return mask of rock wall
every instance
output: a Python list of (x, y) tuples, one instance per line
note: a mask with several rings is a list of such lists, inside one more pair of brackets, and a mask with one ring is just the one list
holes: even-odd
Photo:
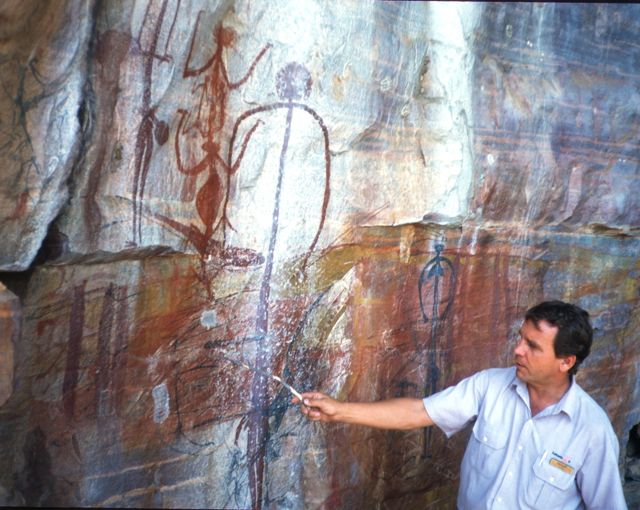
[(81, 142), (80, 116), (78, 112), (83, 100), (83, 85), (86, 79), (88, 45), (91, 26), (91, 2), (58, 0), (44, 3), (37, 0), (10, 0), (0, 5), (0, 40), (2, 87), (0, 101), (2, 146), (0, 150), (0, 159), (3, 171), (0, 177), (0, 206), (1, 216), (0, 231), (3, 241), (0, 251), (0, 270), (19, 271), (28, 268), (40, 247), (49, 226), (65, 203), (69, 192), (68, 180), (77, 157)]
[(394, 432), (305, 422), (284, 388), (245, 366), (282, 375), (298, 390), (319, 389), (341, 398), (366, 400), (431, 394), (478, 370), (511, 364), (512, 337), (526, 308), (543, 299), (567, 299), (589, 309), (597, 332), (592, 353), (579, 372), (579, 381), (608, 412), (620, 441), (622, 466), (629, 432), (640, 420), (639, 364), (640, 220), (638, 27), (640, 7), (631, 5), (511, 4), (384, 2), (146, 0), (67, 2), (5, 2), (0, 8), (0, 63), (5, 69), (0, 97), (2, 184), (0, 188), (1, 232), (0, 315), (0, 503), (36, 505), (248, 508), (454, 508), (459, 464), (468, 432), (448, 440), (437, 430)]
[(2, 326), (2, 334), (0, 337), (0, 406), (5, 403), (13, 391), (14, 369), (14, 355), (15, 345), (20, 335), (20, 304), (18, 298), (3, 285), (0, 282), (0, 323)]

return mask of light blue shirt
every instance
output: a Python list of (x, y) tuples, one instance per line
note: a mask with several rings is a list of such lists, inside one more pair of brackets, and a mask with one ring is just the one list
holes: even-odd
[(458, 509), (519, 509), (564, 510), (585, 509), (626, 510), (618, 465), (619, 445), (608, 417), (599, 405), (574, 381), (561, 400), (532, 417), (526, 384), (516, 377), (515, 367), (504, 369), (491, 369), (480, 372), (443, 391), (424, 399), (425, 408), (436, 425), (449, 437), (477, 417), (462, 463), (458, 499)]

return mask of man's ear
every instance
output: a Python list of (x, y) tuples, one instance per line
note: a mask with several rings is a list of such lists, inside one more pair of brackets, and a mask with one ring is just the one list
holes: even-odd
[(560, 367), (563, 372), (569, 372), (571, 369), (575, 364), (577, 359), (575, 355), (568, 355), (570, 356), (565, 356), (561, 358), (561, 363)]

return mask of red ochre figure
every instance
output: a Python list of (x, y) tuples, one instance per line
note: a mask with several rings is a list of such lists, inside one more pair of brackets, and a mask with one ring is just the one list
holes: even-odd
[[(191, 225), (191, 228), (178, 228), (192, 243), (202, 256), (209, 254), (214, 248), (211, 244), (213, 235), (226, 221), (225, 213), (228, 191), (228, 176), (236, 171), (244, 154), (244, 149), (256, 126), (247, 133), (243, 142), (243, 148), (234, 163), (227, 163), (221, 156), (221, 137), (227, 114), (227, 105), (229, 92), (244, 84), (253, 73), (257, 64), (271, 45), (267, 44), (255, 58), (244, 77), (234, 83), (230, 81), (224, 61), (223, 54), (224, 49), (232, 47), (235, 40), (235, 32), (218, 24), (214, 31), (216, 50), (209, 60), (201, 67), (194, 68), (190, 67), (202, 11), (198, 15), (183, 76), (187, 78), (204, 75), (204, 81), (196, 84), (193, 90), (200, 93), (196, 111), (191, 113), (183, 109), (177, 110), (180, 117), (175, 140), (175, 151), (178, 170), (186, 175), (192, 176), (208, 171), (207, 179), (196, 195), (196, 209), (204, 227), (203, 231)], [(194, 151), (192, 146), (196, 140), (203, 140), (199, 148)]]

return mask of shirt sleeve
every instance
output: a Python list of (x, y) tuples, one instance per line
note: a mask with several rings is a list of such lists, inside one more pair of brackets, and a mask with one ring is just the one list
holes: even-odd
[(423, 403), (428, 414), (435, 424), (449, 437), (463, 428), (471, 420), (477, 416), (489, 382), (489, 371), (482, 371), (462, 380), (456, 385), (423, 399)]
[(619, 450), (618, 442), (612, 430), (610, 433), (604, 432), (605, 437), (598, 441), (594, 441), (596, 447), (590, 450), (577, 476), (577, 481), (579, 489), (587, 510), (627, 510), (617, 462)]

